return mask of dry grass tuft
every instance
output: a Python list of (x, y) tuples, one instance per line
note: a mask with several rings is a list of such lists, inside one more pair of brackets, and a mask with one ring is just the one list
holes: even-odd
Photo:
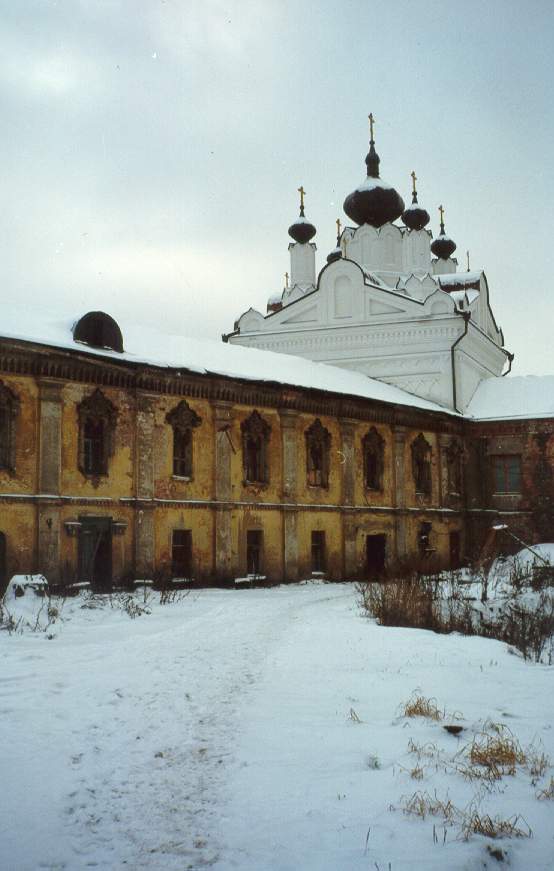
[(533, 780), (539, 780), (551, 766), (551, 761), (549, 756), (543, 752), (538, 751), (533, 746), (527, 749), (527, 766), (530, 774)]
[(554, 800), (554, 777), (551, 777), (549, 785), (545, 788), (540, 790), (536, 793), (536, 798), (539, 800)]
[(428, 793), (419, 791), (408, 797), (403, 796), (401, 799), (401, 805), (404, 813), (417, 816), (424, 820), (428, 816), (439, 816), (443, 818), (445, 822), (453, 823), (455, 818), (460, 813), (449, 799), (442, 801), (436, 795), (432, 796)]
[(432, 719), (436, 721), (443, 719), (445, 715), (444, 711), (440, 711), (436, 704), (436, 700), (432, 698), (428, 699), (420, 695), (413, 695), (404, 705), (402, 709), (402, 715), (406, 717), (423, 717)]
[(461, 834), (464, 839), (469, 839), (472, 834), (479, 834), (492, 839), (500, 837), (523, 837), (530, 838), (532, 835), (532, 830), (523, 818), (517, 815), (508, 819), (503, 819), (498, 816), (492, 817), (486, 814), (482, 816), (475, 812), (467, 815), (463, 820), (461, 828)]
[(475, 737), (469, 748), (468, 757), (472, 765), (481, 767), (495, 773), (495, 780), (497, 773), (500, 777), (505, 774), (514, 775), (517, 764), (525, 765), (527, 761), (526, 755), (519, 743), (507, 727), (497, 724), (489, 724), (489, 731), (485, 731)]

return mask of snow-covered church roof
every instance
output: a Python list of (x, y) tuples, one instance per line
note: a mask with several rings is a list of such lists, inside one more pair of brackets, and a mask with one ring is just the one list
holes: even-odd
[(528, 419), (554, 417), (554, 376), (509, 376), (504, 377), (488, 378), (480, 383), (466, 410), (466, 417), (481, 420)]
[(149, 365), (201, 374), (211, 374), (241, 379), (279, 383), (302, 388), (313, 389), (450, 414), (448, 410), (437, 404), (411, 394), (395, 386), (384, 383), (360, 373), (297, 357), (211, 340), (164, 333), (130, 323), (121, 324), (124, 350), (120, 353), (108, 348), (93, 347), (73, 339), (73, 329), (79, 317), (12, 307), (3, 309), (0, 326), (0, 339), (5, 338), (136, 364)]

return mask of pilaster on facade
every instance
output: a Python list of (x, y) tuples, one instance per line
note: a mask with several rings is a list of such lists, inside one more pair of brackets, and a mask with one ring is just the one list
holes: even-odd
[(62, 418), (62, 382), (50, 379), (39, 379), (39, 471), (38, 476), (40, 493), (55, 498), (39, 505), (37, 513), (38, 529), (38, 563), (41, 571), (54, 583), (60, 580), (60, 538), (61, 532), (60, 509), (56, 499), (61, 493)]
[(297, 477), (298, 473), (297, 454), (297, 424), (299, 416), (297, 412), (287, 409), (279, 410), (281, 433), (283, 497), (291, 501), (296, 500), (297, 490)]
[(450, 435), (443, 433), (439, 433), (438, 438), (438, 447), (439, 451), (438, 464), (438, 504), (442, 507), (447, 507), (449, 502), (449, 484), (448, 461), (448, 451), (451, 443), (451, 439)]
[(339, 459), (341, 474), (341, 500), (343, 505), (353, 506), (355, 501), (355, 483), (356, 479), (355, 458), (355, 437), (357, 421), (347, 418), (340, 418), (339, 422), (341, 437), (341, 447), (339, 455)]
[(137, 390), (136, 419), (136, 494), (138, 500), (144, 500), (135, 516), (135, 570), (138, 576), (147, 578), (152, 577), (155, 567), (155, 531), (153, 499), (154, 495), (154, 421), (155, 395)]
[[(406, 488), (405, 484), (406, 466), (405, 460), (407, 429), (402, 426), (393, 426), (393, 506), (397, 509), (406, 509)], [(407, 518), (401, 511), (396, 514), (395, 525), (396, 533), (395, 537), (396, 549), (396, 559), (403, 560), (407, 555)]]
[(211, 402), (214, 415), (215, 448), (214, 487), (215, 500), (228, 501), (232, 496), (231, 461), (232, 448), (231, 431), (234, 418), (233, 403), (226, 401)]

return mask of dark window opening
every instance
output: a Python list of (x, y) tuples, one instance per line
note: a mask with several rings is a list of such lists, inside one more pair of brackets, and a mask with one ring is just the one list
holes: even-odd
[(431, 466), (431, 447), (421, 432), (412, 444), (412, 468), (415, 485), (416, 494), (427, 497), (431, 496), (432, 489)]
[(241, 425), (242, 434), (243, 466), (244, 479), (246, 483), (267, 483), (269, 479), (268, 460), (268, 447), (271, 427), (255, 410)]
[(174, 578), (190, 578), (192, 574), (192, 534), (191, 530), (174, 530), (172, 534), (172, 573)]
[(326, 556), (325, 535), (325, 531), (312, 531), (311, 536), (311, 560), (312, 572), (322, 573), (326, 571)]
[(381, 491), (384, 461), (384, 443), (382, 438), (373, 426), (363, 439), (362, 447), (363, 449), (364, 471), (364, 477), (365, 487), (372, 490)]
[(192, 433), (190, 429), (186, 430), (175, 429), (173, 441), (173, 475), (183, 477), (192, 477)]
[(247, 574), (258, 575), (262, 573), (262, 558), (263, 532), (259, 530), (247, 530), (247, 537), (246, 558), (247, 566)]
[(15, 462), (16, 422), (19, 406), (19, 401), (16, 396), (10, 389), (0, 382), (0, 469), (4, 469), (12, 472), (15, 470)]
[(83, 475), (95, 478), (108, 474), (109, 459), (113, 452), (117, 415), (117, 411), (110, 401), (98, 388), (94, 393), (83, 400), (78, 407), (79, 432), (78, 455), (78, 466)]
[(521, 493), (521, 456), (517, 455), (501, 455), (493, 457), (494, 479), (495, 492), (501, 494), (506, 493), (517, 494)]
[(104, 421), (87, 418), (84, 423), (83, 444), (83, 469), (86, 475), (100, 475), (105, 474), (106, 469), (104, 463), (105, 454), (104, 445)]
[(327, 429), (323, 427), (320, 420), (316, 419), (306, 432), (307, 484), (311, 486), (327, 488), (329, 480), (329, 460), (331, 437)]
[(386, 535), (381, 534), (366, 535), (366, 574), (369, 579), (383, 574), (385, 569), (386, 549)]
[(461, 564), (461, 539), (459, 531), (451, 531), (449, 535), (450, 565), (450, 570), (456, 570), (460, 568)]

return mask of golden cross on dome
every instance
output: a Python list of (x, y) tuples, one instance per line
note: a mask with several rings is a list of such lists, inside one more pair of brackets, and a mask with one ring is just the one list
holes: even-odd
[(440, 219), (440, 223), (443, 224), (444, 222), (444, 211), (445, 211), (442, 205), (439, 206)]
[(337, 237), (340, 237), (342, 225), (341, 224), (340, 218), (337, 218), (336, 222), (337, 230)]
[(415, 171), (413, 171), (411, 172), (412, 182), (412, 187), (413, 193), (416, 193), (416, 183), (417, 177)]
[(370, 126), (370, 140), (373, 141), (374, 137), (374, 126), (375, 120), (372, 113), (370, 113), (368, 117)]
[(285, 272), (285, 287), (288, 288), (289, 284), (289, 276), (288, 272)]
[(304, 197), (306, 192), (305, 191), (302, 185), (298, 188), (298, 193), (299, 191), (301, 199), (300, 202), (300, 206), (302, 210), (304, 207)]

